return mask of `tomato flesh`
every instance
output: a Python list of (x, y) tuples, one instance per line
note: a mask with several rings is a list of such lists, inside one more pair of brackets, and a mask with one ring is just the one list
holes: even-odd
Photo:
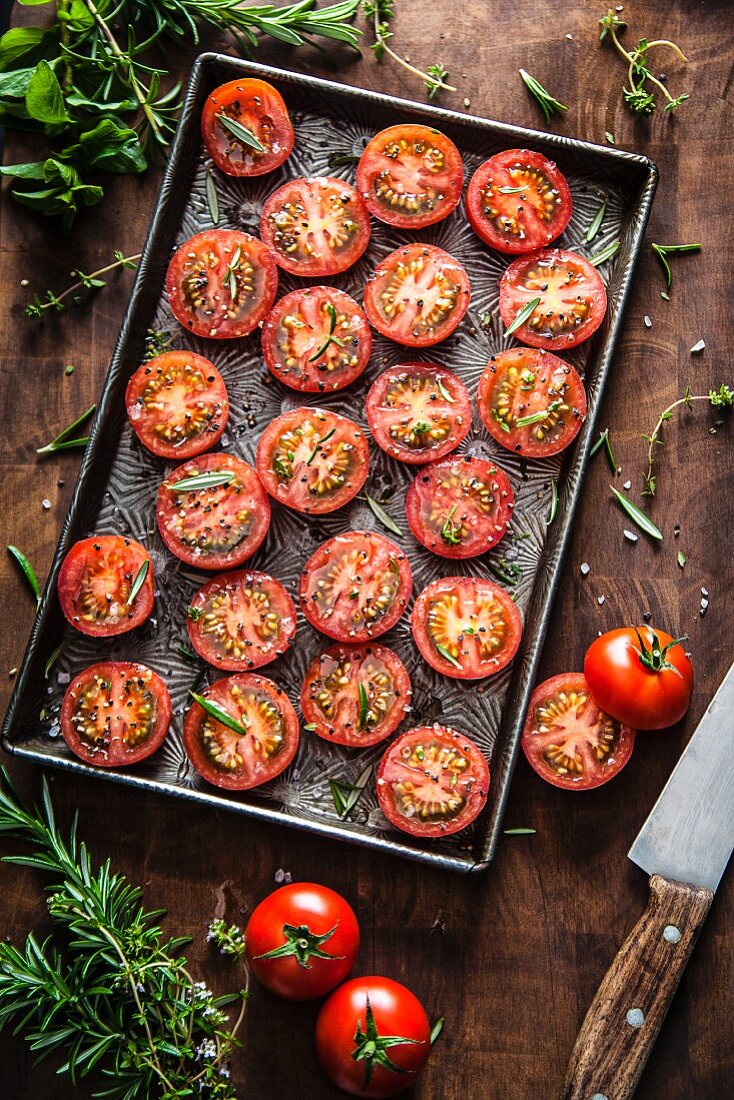
[(136, 763), (148, 757), (160, 746), (169, 728), (172, 712), (171, 701), (167, 688), (159, 676), (145, 665), (129, 662), (108, 661), (90, 666), (73, 678), (65, 693), (61, 710), (61, 732), (69, 748), (85, 762), (102, 767), (118, 767)]
[[(141, 544), (129, 538), (113, 535), (101, 535), (76, 542), (66, 556), (59, 571), (58, 590), (62, 610), (69, 623), (82, 633), (96, 637), (114, 636), (130, 631), (143, 623), (149, 617), (154, 605), (153, 567), (149, 553)], [(147, 567), (142, 585), (131, 602), (130, 595), (137, 576)]]
[(241, 673), (217, 681), (200, 694), (223, 709), (243, 728), (237, 732), (211, 716), (195, 701), (186, 716), (183, 733), (184, 747), (194, 767), (207, 782), (219, 787), (236, 790), (251, 789), (279, 775), (291, 762), (297, 750), (300, 734), (296, 713), (284, 692), (273, 682), (255, 673)]
[(264, 320), (276, 297), (278, 281), (277, 268), (270, 250), (256, 238), (238, 231), (211, 229), (195, 235), (178, 248), (169, 265), (166, 277), (166, 291), (172, 311), (181, 325), (197, 336), (218, 339), (231, 339), (248, 335)]
[(503, 151), (484, 162), (473, 175), (467, 191), (467, 216), (476, 234), (491, 247), (508, 254), (526, 253), (547, 246), (563, 232), (570, 219), (573, 207), (571, 195), (566, 178), (552, 161), (538, 152), (516, 149)]
[(362, 487), (369, 473), (369, 449), (363, 430), (351, 420), (329, 411), (316, 408), (302, 407), (283, 414), (271, 422), (258, 443), (257, 466), (259, 476), (268, 493), (275, 499), (297, 511), (316, 515), (332, 512), (352, 500)]
[(465, 386), (456, 375), (442, 367), (427, 363), (409, 363), (392, 367), (378, 376), (367, 394), (366, 409), (371, 434), (382, 450), (402, 462), (420, 464), (439, 459), (457, 447), (465, 438), (471, 428), (471, 399)]
[(457, 327), (467, 311), (470, 297), (470, 285), (468, 275), (460, 263), (441, 248), (416, 242), (398, 249), (381, 261), (365, 288), (364, 307), (369, 321), (379, 332), (398, 343), (409, 347), (425, 347), (434, 345), (449, 336)]
[(392, 742), (382, 758), (377, 772), (376, 789), (378, 800), (383, 813), (394, 826), (414, 836), (435, 837), (456, 833), (475, 820), (487, 801), (490, 777), (486, 759), (475, 743), (459, 732), (436, 723), (407, 731)]
[(461, 455), (433, 463), (420, 472), (408, 490), (406, 501), (406, 511), (409, 524), (416, 539), (432, 552), (446, 558), (465, 559), (480, 555), (498, 543), (508, 530), (514, 504), (514, 494), (508, 477), (502, 470), (486, 460), (467, 455)]
[(458, 148), (444, 135), (427, 126), (403, 124), (389, 127), (375, 135), (366, 146), (357, 167), (356, 184), (373, 216), (397, 228), (421, 228), (435, 223), (450, 215), (460, 200), (463, 178), (462, 160)]
[[(202, 113), (201, 126), (203, 139), (208, 153), (218, 168), (228, 175), (242, 177), (256, 177), (271, 172), (285, 162), (292, 152), (295, 136), (286, 106), (280, 94), (270, 83), (254, 78), (243, 78), (226, 83), (218, 87), (208, 96)], [(237, 126), (243, 126), (262, 148), (258, 149), (236, 135)], [(235, 123), (234, 127), (226, 125), (231, 121)]]
[(586, 340), (598, 329), (604, 318), (607, 302), (606, 290), (598, 272), (585, 258), (575, 253), (558, 249), (544, 249), (514, 260), (504, 273), (500, 281), (499, 309), (502, 320), (507, 328), (513, 323), (519, 311), (536, 299), (540, 299), (528, 320), (514, 332), (516, 339), (531, 346), (555, 351), (573, 348)]
[(583, 382), (574, 368), (550, 352), (525, 348), (514, 348), (492, 357), (480, 380), (477, 393), (477, 405), (480, 416), (487, 429), (496, 441), (508, 450), (531, 458), (545, 458), (560, 452), (572, 443), (585, 421), (587, 402)]
[(306, 675), (301, 692), (301, 708), (306, 724), (319, 736), (328, 741), (353, 747), (365, 747), (381, 742), (393, 733), (409, 710), (412, 691), (408, 673), (399, 657), (386, 647), (373, 642), (356, 646), (333, 645), (314, 659)]

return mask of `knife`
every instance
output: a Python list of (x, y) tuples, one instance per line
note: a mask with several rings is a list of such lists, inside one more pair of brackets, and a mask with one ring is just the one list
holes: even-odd
[(584, 1020), (571, 1056), (561, 1100), (629, 1100), (634, 1092), (712, 902), (734, 845), (734, 664), (725, 677), (628, 854), (631, 860), (650, 875), (648, 904), (645, 913), (624, 942), (600, 986)]

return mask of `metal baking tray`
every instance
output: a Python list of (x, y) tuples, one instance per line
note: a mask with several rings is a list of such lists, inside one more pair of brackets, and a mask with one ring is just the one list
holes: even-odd
[[(657, 181), (656, 167), (643, 156), (515, 127), (214, 54), (202, 54), (193, 67), (181, 119), (68, 514), (2, 730), (2, 747), (24, 758), (189, 800), (192, 814), (200, 803), (350, 841), (448, 869), (468, 872), (487, 868), (497, 844), (524, 718), (577, 505), (600, 404)], [(407, 352), (376, 334), (372, 359), (363, 378), (344, 391), (328, 395), (299, 395), (272, 379), (260, 359), (259, 334), (225, 343), (195, 339), (174, 321), (162, 289), (171, 249), (212, 223), (204, 192), (207, 167), (216, 181), (221, 226), (257, 233), (264, 198), (290, 176), (335, 175), (353, 181), (354, 165), (339, 160), (360, 153), (367, 139), (381, 128), (400, 122), (422, 122), (442, 129), (461, 149), (467, 178), (486, 157), (505, 148), (530, 147), (551, 156), (569, 178), (575, 214), (559, 243), (589, 256), (618, 238), (618, 254), (599, 269), (610, 294), (607, 316), (596, 336), (567, 357), (585, 377), (589, 411), (584, 429), (564, 456), (539, 462), (524, 461), (498, 447), (476, 418), (462, 450), (490, 458), (510, 474), (517, 498), (511, 532), (496, 549), (481, 558), (449, 563), (418, 546), (410, 536), (403, 510), (404, 494), (416, 470), (394, 461), (373, 445), (367, 492), (382, 501), (407, 534), (399, 541), (410, 557), (417, 591), (446, 570), (484, 576), (503, 558), (521, 571), (513, 590), (524, 621), (523, 645), (511, 667), (483, 683), (450, 680), (428, 669), (411, 642), (408, 614), (382, 639), (400, 653), (414, 681), (413, 711), (402, 727), (440, 720), (472, 736), (487, 756), (492, 775), (488, 805), (474, 826), (452, 837), (419, 841), (390, 828), (369, 785), (346, 821), (336, 816), (327, 778), (353, 782), (369, 761), (376, 763), (385, 746), (354, 752), (304, 732), (298, 755), (285, 773), (252, 792), (225, 792), (207, 785), (189, 765), (179, 735), (192, 686), (222, 675), (182, 656), (176, 647), (186, 642), (186, 606), (197, 587), (163, 546), (155, 524), (154, 494), (170, 467), (142, 449), (127, 424), (123, 398), (127, 380), (143, 359), (147, 329), (171, 331), (174, 347), (185, 347), (210, 357), (225, 376), (232, 414), (221, 446), (251, 462), (261, 430), (281, 411), (305, 403), (324, 405), (364, 423), (363, 398), (375, 375), (404, 358)], [(142, 660), (164, 676), (173, 698), (174, 720), (164, 746), (142, 765), (122, 771), (95, 770), (71, 755), (59, 733), (58, 712), (68, 679), (87, 664), (105, 658)], [(64, 622), (55, 592), (63, 556), (78, 537), (108, 532), (128, 533), (149, 547), (156, 572), (156, 606), (152, 620), (131, 635), (96, 641), (77, 634)], [(288, 163), (271, 175), (250, 180), (225, 177), (209, 165), (200, 139), (200, 114), (208, 92), (237, 76), (257, 76), (272, 82), (285, 98), (296, 130), (296, 147)], [(475, 238), (460, 208), (446, 220), (416, 235), (458, 256), (470, 275), (473, 296), (467, 316), (452, 337), (420, 356), (454, 369), (473, 393), (490, 355), (510, 345), (498, 317), (498, 280), (508, 261)], [(274, 573), (294, 595), (302, 566), (318, 544), (335, 533), (353, 528), (383, 530), (364, 500), (358, 499), (330, 516), (306, 518), (277, 505), (267, 539), (249, 565)], [(306, 666), (324, 642), (299, 614), (296, 643), (288, 653), (260, 671), (283, 686), (295, 705)], [(358, 299), (374, 264), (409, 236), (374, 222), (371, 244), (359, 263), (332, 282)], [(584, 233), (603, 198), (609, 201), (602, 232), (590, 246), (583, 243)], [(68, 644), (46, 680), (43, 667), (63, 636)], [(548, 527), (552, 477), (558, 480), (558, 511)], [(300, 281), (281, 273), (280, 294), (294, 288)]]

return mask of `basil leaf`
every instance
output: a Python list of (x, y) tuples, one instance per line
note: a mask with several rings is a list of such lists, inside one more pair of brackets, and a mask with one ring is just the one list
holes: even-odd
[(44, 162), (28, 162), (12, 165), (0, 166), (0, 175), (9, 176), (19, 179), (44, 180)]
[(62, 90), (58, 80), (53, 70), (47, 61), (43, 60), (38, 63), (29, 83), (25, 100), (27, 109), (31, 117), (45, 124), (59, 124), (73, 121), (65, 109)]
[(0, 96), (7, 96), (13, 98), (24, 98), (26, 94), (30, 80), (35, 70), (35, 67), (25, 67), (0, 74)]
[(0, 69), (7, 70), (13, 63), (21, 57), (36, 50), (40, 45), (47, 32), (44, 28), (36, 27), (16, 27), (7, 31), (0, 39)]

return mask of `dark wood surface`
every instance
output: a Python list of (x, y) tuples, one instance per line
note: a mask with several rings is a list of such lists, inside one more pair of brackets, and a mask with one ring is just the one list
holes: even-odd
[[(506, 838), (489, 872), (469, 881), (361, 850), (94, 781), (52, 773), (53, 791), (62, 819), (78, 806), (82, 831), (96, 853), (144, 884), (149, 904), (168, 906), (170, 930), (193, 933), (192, 965), (216, 984), (233, 980), (204, 945), (205, 926), (215, 912), (236, 920), (272, 888), (278, 868), (340, 889), (355, 905), (364, 931), (358, 973), (385, 973), (412, 986), (432, 1015), (446, 1014), (446, 1029), (415, 1095), (427, 1100), (556, 1098), (577, 1031), (609, 962), (644, 908), (648, 882), (625, 854), (734, 654), (732, 526), (734, 522), (732, 429), (700, 405), (668, 426), (652, 514), (666, 534), (662, 546), (623, 540), (625, 521), (609, 499), (609, 472), (600, 456), (591, 466), (544, 656), (545, 675), (580, 667), (586, 647), (597, 631), (640, 619), (646, 609), (661, 628), (688, 633), (698, 681), (688, 719), (668, 732), (640, 735), (631, 765), (612, 785), (590, 794), (566, 794), (545, 785), (519, 760), (505, 825), (534, 827), (536, 836)], [(444, 61), (460, 90), (444, 103), (493, 118), (539, 127), (543, 119), (520, 83), (516, 68), (525, 66), (570, 107), (554, 129), (599, 143), (610, 130), (621, 147), (646, 152), (662, 174), (648, 240), (703, 243), (702, 253), (676, 261), (672, 302), (661, 301), (662, 273), (647, 247), (638, 273), (601, 420), (611, 425), (617, 460), (638, 491), (645, 447), (640, 436), (688, 382), (697, 393), (732, 377), (731, 255), (718, 250), (734, 233), (730, 4), (721, 0), (678, 0), (666, 6), (645, 0), (626, 11), (634, 36), (674, 37), (691, 57), (687, 70), (670, 66), (670, 86), (693, 94), (679, 114), (635, 123), (622, 102), (623, 63), (598, 45), (596, 20), (606, 5), (585, 0), (518, 4), (505, 0), (400, 0), (395, 42), (416, 62)], [(144, 178), (114, 180), (104, 204), (82, 217), (69, 244), (52, 224), (3, 201), (0, 244), (4, 313), (0, 333), (2, 448), (0, 538), (21, 546), (44, 577), (73, 489), (77, 457), (38, 462), (34, 451), (96, 398), (132, 283), (130, 273), (117, 274), (90, 307), (37, 323), (22, 316), (30, 292), (64, 288), (70, 267), (101, 267), (115, 247), (134, 253), (142, 244), (158, 181), (154, 170)], [(722, 1100), (734, 1092), (731, 1021), (734, 1017), (734, 875), (726, 875), (636, 1095), (642, 1100)], [(337, 1097), (317, 1067), (311, 1035), (317, 1006), (288, 1006), (257, 990), (249, 1008), (242, 1052), (233, 1068), (243, 1096), (281, 1100)], [(34, 607), (5, 554), (0, 555), (0, 672), (4, 704), (31, 625)], [(0, 1038), (1, 1094), (8, 1100), (86, 1096), (47, 1066), (37, 1069), (20, 1039)], [(0, 885), (0, 932), (16, 942), (45, 920), (41, 883), (34, 873), (5, 866)], [(387, 60), (378, 65), (367, 50), (361, 62), (345, 56), (338, 80), (421, 98), (421, 88)], [(327, 75), (313, 53), (263, 48), (258, 57)], [(10, 762), (10, 771), (27, 791), (38, 787), (37, 770)], [(15, 135), (9, 138), (6, 161), (30, 160), (28, 141)], [(700, 586), (711, 592), (708, 613), (699, 617)], [(693, 358), (688, 349), (703, 336), (707, 350)], [(679, 547), (688, 557), (684, 570), (675, 561)]]

